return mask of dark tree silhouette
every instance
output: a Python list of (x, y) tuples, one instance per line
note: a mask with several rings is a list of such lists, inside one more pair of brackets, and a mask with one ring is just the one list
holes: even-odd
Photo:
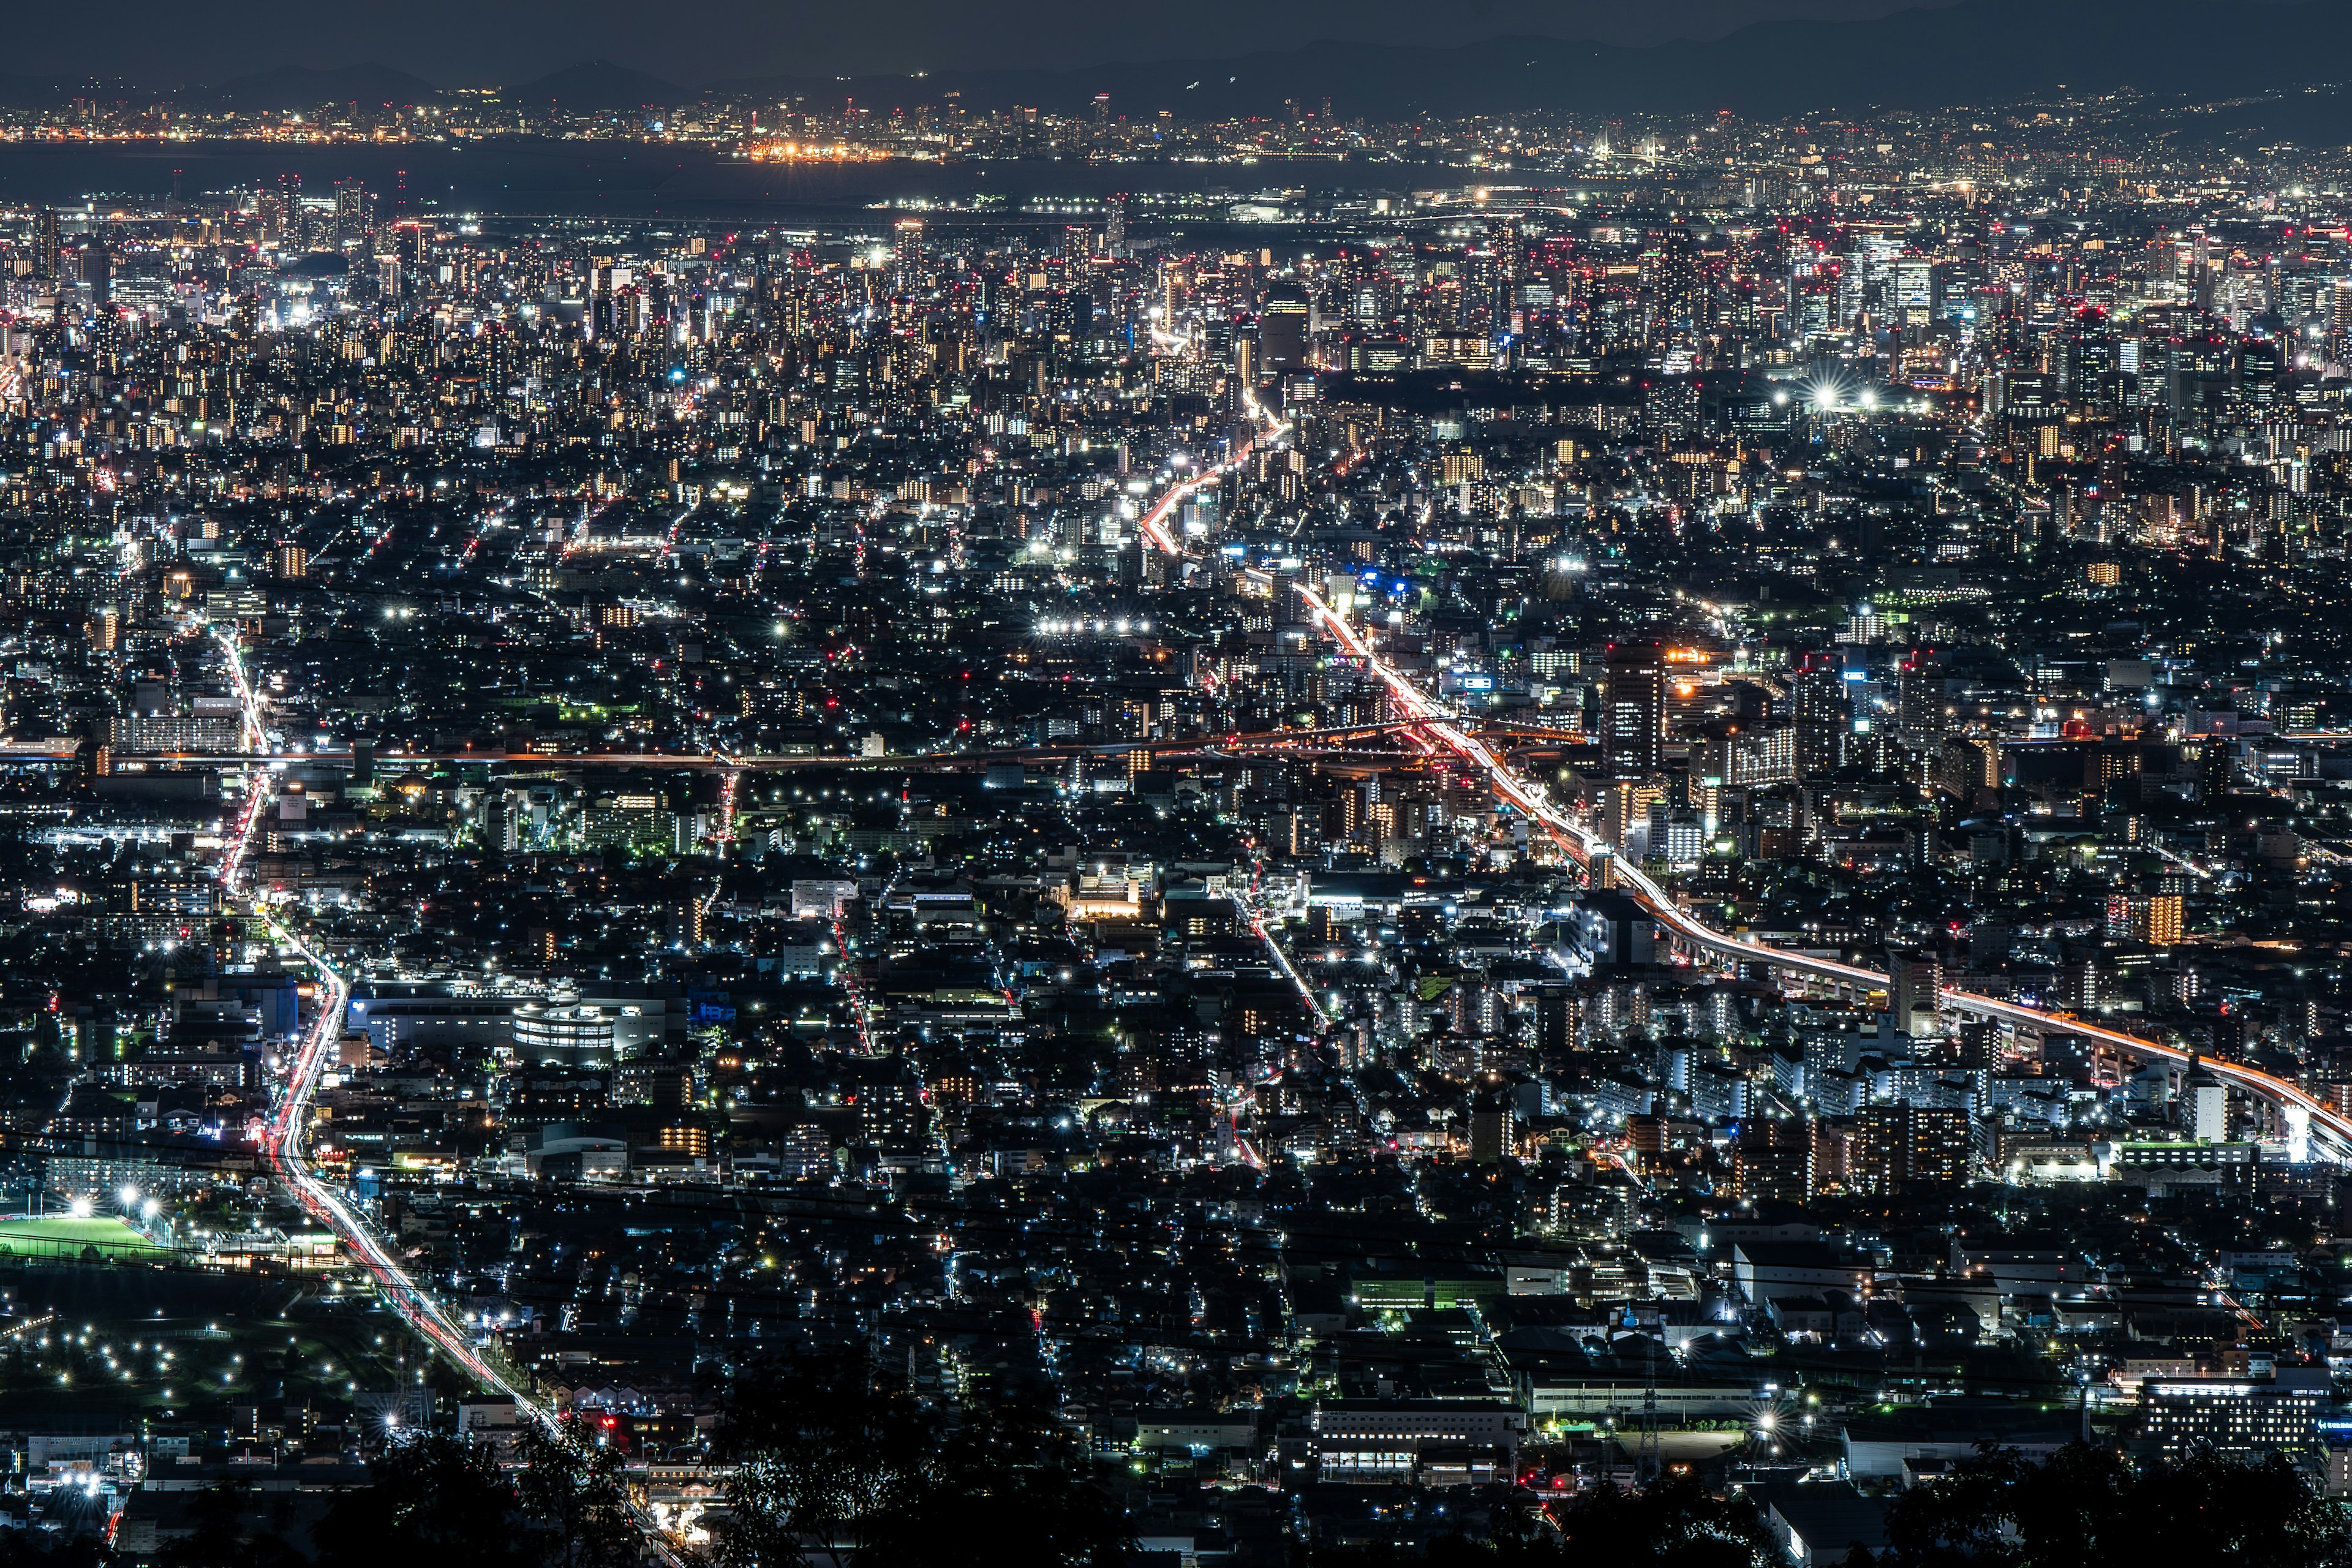
[(1764, 1568), (1781, 1560), (1752, 1502), (1744, 1498), (1715, 1499), (1690, 1474), (1668, 1474), (1644, 1489), (1627, 1490), (1608, 1485), (1550, 1506), (1549, 1528), (1537, 1518), (1532, 1500), (1523, 1493), (1494, 1502), (1484, 1537), (1453, 1534), (1429, 1542), (1425, 1554), (1407, 1555), (1391, 1547), (1315, 1547), (1302, 1553), (1304, 1568), (1381, 1568), (1410, 1563), (1432, 1568), (1565, 1568), (1565, 1564), (1600, 1562), (1669, 1565), (1673, 1568)]
[(528, 1559), (540, 1568), (617, 1568), (636, 1562), (642, 1539), (627, 1506), (622, 1476), (623, 1458), (618, 1449), (594, 1443), (581, 1426), (562, 1436), (534, 1425), (526, 1426), (520, 1440), (523, 1467), (517, 1479), (517, 1494), (529, 1524), (526, 1546)]
[(1930, 1486), (1915, 1489), (1897, 1500), (1889, 1516), (1889, 1545), (1876, 1559), (1879, 1568), (2084, 1568), (2136, 1561), (2194, 1561), (2207, 1568), (2345, 1568), (2352, 1563), (2352, 1540), (2344, 1506), (2320, 1498), (2289, 1460), (2276, 1455), (2241, 1460), (2205, 1451), (2174, 1464), (2134, 1468), (2111, 1450), (2076, 1443), (2036, 1465), (2014, 1451), (1988, 1447)]
[(283, 1534), (284, 1502), (264, 1510), (260, 1519), (248, 1519), (255, 1500), (247, 1488), (225, 1484), (200, 1492), (190, 1510), (194, 1531), (164, 1545), (156, 1555), (160, 1568), (292, 1568), (307, 1560), (287, 1543)]
[(1042, 1405), (1017, 1397), (977, 1396), (957, 1410), (931, 1412), (863, 1360), (851, 1358), (781, 1363), (749, 1370), (738, 1379), (720, 1434), (738, 1467), (728, 1495), (730, 1519), (719, 1531), (714, 1554), (724, 1568), (792, 1568), (818, 1555), (853, 1550), (863, 1568), (924, 1568), (950, 1559), (985, 1568), (998, 1561), (1067, 1568), (1115, 1568), (1132, 1542), (1123, 1513), (1080, 1443)]
[(415, 1568), (425, 1563), (438, 1568), (521, 1568), (523, 1518), (516, 1489), (489, 1448), (450, 1436), (432, 1436), (390, 1447), (371, 1466), (371, 1484), (341, 1496), (312, 1533), (320, 1563), (335, 1568)]

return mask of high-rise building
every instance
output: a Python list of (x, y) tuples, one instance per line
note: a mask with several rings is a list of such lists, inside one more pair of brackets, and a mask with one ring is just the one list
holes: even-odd
[(1501, 1096), (1482, 1097), (1472, 1105), (1468, 1117), (1469, 1156), (1475, 1163), (1491, 1163), (1515, 1152), (1515, 1119), (1510, 1100)]
[(1606, 652), (1602, 740), (1606, 765), (1616, 774), (1645, 775), (1657, 771), (1664, 736), (1666, 679), (1663, 645), (1653, 640), (1612, 645)]
[(2219, 801), (2228, 796), (2235, 786), (2237, 768), (2234, 743), (2225, 737), (2214, 736), (2204, 740), (2196, 755), (2200, 799), (2209, 802)]
[(369, 204), (364, 186), (360, 181), (338, 182), (336, 188), (336, 235), (339, 242), (350, 242), (362, 238), (369, 229)]
[(1549, 1065), (1563, 1062), (1575, 1050), (1581, 1031), (1582, 998), (1567, 985), (1554, 984), (1538, 987), (1534, 1002), (1535, 1047), (1539, 1062)]
[(1898, 676), (1898, 729), (1905, 743), (1916, 746), (1932, 746), (1946, 729), (1941, 672), (1935, 666), (1930, 654), (1915, 650), (1901, 665)]
[(92, 233), (79, 257), (79, 282), (89, 290), (92, 305), (102, 306), (110, 302), (111, 294), (111, 255), (102, 234)]
[(2200, 1142), (2217, 1143), (2229, 1141), (2228, 1088), (2218, 1079), (2200, 1074), (2189, 1079), (2183, 1095), (2192, 1134)]
[(43, 281), (55, 281), (59, 277), (59, 255), (60, 247), (58, 217), (55, 209), (43, 207), (36, 216), (33, 237), (33, 277)]
[(920, 274), (924, 232), (923, 220), (917, 218), (901, 218), (895, 223), (893, 232), (897, 285), (901, 290), (913, 287)]
[(1283, 289), (1269, 295), (1262, 313), (1259, 327), (1259, 341), (1265, 371), (1276, 374), (1302, 369), (1307, 366), (1310, 329), (1309, 303), (1302, 291)]
[(1934, 1032), (1941, 980), (1941, 965), (1932, 954), (1891, 949), (1888, 953), (1888, 1012), (1893, 1031), (1905, 1036)]
[(485, 848), (499, 853), (514, 853), (520, 847), (520, 815), (514, 792), (501, 790), (491, 793), (484, 803), (482, 816), (482, 838)]
[(1834, 771), (1843, 763), (1845, 739), (1851, 728), (1851, 709), (1841, 669), (1834, 664), (1809, 660), (1790, 676), (1791, 721), (1796, 732), (1797, 768), (1800, 778), (1813, 778)]
[(1851, 1182), (1859, 1191), (1883, 1195), (1896, 1195), (1958, 1185), (1966, 1182), (1970, 1162), (1970, 1125), (1968, 1112), (1956, 1108), (1926, 1107), (1900, 1102), (1865, 1106), (1859, 1115), (1851, 1151)]
[(1759, 1117), (1742, 1123), (1733, 1147), (1735, 1195), (1743, 1200), (1770, 1198), (1801, 1203), (1814, 1197), (1816, 1190), (1816, 1142), (1811, 1122), (1792, 1118)]

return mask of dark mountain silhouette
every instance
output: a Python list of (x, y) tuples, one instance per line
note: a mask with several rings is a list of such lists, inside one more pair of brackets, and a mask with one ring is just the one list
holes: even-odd
[(698, 94), (646, 72), (599, 58), (570, 67), (529, 82), (501, 89), (499, 97), (513, 104), (552, 103), (570, 112), (598, 112), (668, 106), (695, 100)]
[(422, 79), (382, 64), (369, 62), (322, 70), (300, 67), (285, 67), (229, 79), (204, 92), (200, 96), (241, 109), (300, 110), (329, 104), (404, 105), (430, 102), (438, 98), (439, 89)]
[(1023, 104), (1075, 113), (1108, 91), (1114, 114), (1217, 117), (1318, 110), (1327, 98), (1339, 117), (1379, 120), (1540, 110), (1594, 113), (1735, 111), (1752, 114), (2011, 102), (2055, 92), (2126, 89), (2214, 100), (2352, 76), (2352, 5), (2327, 0), (1967, 0), (1867, 21), (1776, 21), (1749, 26), (1719, 39), (1636, 47), (1538, 37), (1505, 37), (1437, 48), (1332, 42), (1214, 60), (1116, 64), (1070, 70), (972, 71), (850, 79), (779, 77), (716, 83), (711, 89), (836, 105), (846, 97), (878, 110), (939, 102), (954, 91), (968, 110)]
[(0, 75), (0, 104), (15, 107), (51, 107), (82, 98), (103, 103), (128, 101), (152, 101), (157, 95), (153, 89), (135, 87), (126, 80), (36, 75)]

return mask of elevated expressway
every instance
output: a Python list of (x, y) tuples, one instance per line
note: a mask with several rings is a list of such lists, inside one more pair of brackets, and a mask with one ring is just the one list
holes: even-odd
[[(571, 752), (490, 750), (381, 751), (372, 758), (377, 767), (426, 763), (663, 770), (717, 770), (731, 773), (815, 771), (948, 771), (1008, 763), (1037, 764), (1084, 758), (1235, 754), (1300, 749), (1346, 748), (1414, 727), (1404, 722), (1323, 728), (1289, 728), (1162, 740), (910, 753), (841, 754), (767, 754), (706, 752)], [(243, 752), (120, 752), (116, 760), (153, 766), (241, 768), (252, 764), (253, 755)], [(353, 754), (348, 746), (323, 746), (306, 751), (270, 752), (278, 763), (349, 762)], [(74, 760), (74, 750), (26, 750), (0, 754), (0, 764), (12, 759), (53, 763)]]
[[(1890, 983), (1885, 973), (1749, 940), (1706, 926), (1683, 910), (1639, 868), (1621, 858), (1591, 830), (1549, 802), (1544, 786), (1518, 774), (1484, 742), (1464, 730), (1442, 705), (1381, 658), (1349, 623), (1312, 589), (1295, 584), (1323, 630), (1388, 687), (1397, 715), (1485, 773), (1497, 795), (1550, 831), (1561, 847), (1588, 867), (1605, 862), (1610, 883), (1630, 894), (1686, 949), (1739, 962), (1759, 964), (1850, 993), (1883, 992)], [(2064, 1012), (2043, 1010), (1972, 992), (1945, 987), (1937, 999), (1945, 1010), (2053, 1034), (2071, 1035), (2121, 1056), (2181, 1069), (2197, 1067), (2271, 1108), (2293, 1153), (2352, 1165), (2352, 1120), (2329, 1109), (2293, 1082), (2246, 1066), (2207, 1058), (2168, 1045), (2104, 1026)]]

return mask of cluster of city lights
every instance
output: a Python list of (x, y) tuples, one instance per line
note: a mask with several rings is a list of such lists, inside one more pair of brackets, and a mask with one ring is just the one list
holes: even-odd
[(1069, 618), (1041, 620), (1037, 628), (1039, 635), (1106, 635), (1124, 636), (1150, 633), (1152, 624), (1147, 620)]

